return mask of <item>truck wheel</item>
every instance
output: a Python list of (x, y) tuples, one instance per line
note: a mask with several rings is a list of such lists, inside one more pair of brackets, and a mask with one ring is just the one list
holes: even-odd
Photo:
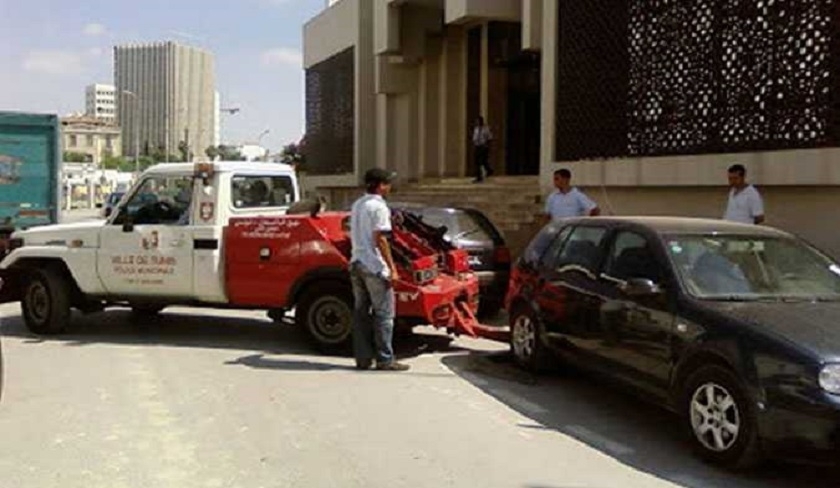
[(295, 313), (296, 324), (306, 330), (317, 348), (325, 353), (336, 353), (345, 354), (350, 351), (352, 342), (353, 310), (352, 292), (349, 286), (338, 283), (324, 283), (307, 289), (298, 302)]
[(21, 304), (21, 308), (24, 321), (29, 330), (37, 334), (57, 334), (65, 331), (70, 318), (71, 309), (70, 304), (70, 288), (65, 278), (59, 273), (49, 267), (32, 271), (25, 288)]

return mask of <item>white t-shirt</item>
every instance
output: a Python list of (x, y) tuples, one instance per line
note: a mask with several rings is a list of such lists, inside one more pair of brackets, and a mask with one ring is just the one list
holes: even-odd
[(484, 146), (493, 139), (492, 133), (490, 130), (489, 126), (485, 125), (480, 127), (475, 127), (473, 134), (473, 144), (476, 146)]
[(738, 193), (733, 187), (730, 191), (726, 209), (723, 219), (730, 221), (751, 224), (755, 224), (755, 218), (764, 215), (764, 208), (762, 199), (755, 186), (749, 185)]
[(570, 191), (564, 194), (558, 190), (551, 194), (546, 201), (545, 210), (545, 214), (550, 215), (553, 222), (566, 218), (584, 216), (588, 215), (591, 211), (597, 207), (597, 204), (576, 188), (572, 188)]
[(351, 213), (351, 239), (352, 249), (351, 262), (359, 262), (370, 272), (385, 277), (389, 276), (387, 264), (374, 239), (374, 232), (388, 232), (392, 230), (391, 221), (391, 213), (382, 195), (368, 194), (358, 199), (353, 205)]

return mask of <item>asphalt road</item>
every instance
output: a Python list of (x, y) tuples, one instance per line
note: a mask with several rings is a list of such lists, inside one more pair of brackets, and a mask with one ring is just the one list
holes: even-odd
[(139, 487), (526, 487), (530, 488), (601, 487), (795, 487), (840, 485), (836, 472), (774, 462), (752, 473), (736, 475), (709, 467), (693, 458), (675, 417), (575, 370), (536, 377), (512, 367), (504, 345), (469, 338), (453, 339), (428, 328), (397, 339), (398, 354), (413, 367), (408, 373), (358, 372), (348, 358), (318, 356), (298, 330), (269, 322), (263, 313), (168, 308), (160, 317), (138, 322), (124, 309), (75, 318), (70, 333), (43, 339), (27, 332), (15, 304), (0, 306), (0, 327), (7, 376), (0, 414), (0, 487)]

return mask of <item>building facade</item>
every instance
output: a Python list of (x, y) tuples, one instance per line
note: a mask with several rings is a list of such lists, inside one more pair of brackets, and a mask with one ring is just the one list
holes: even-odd
[(133, 156), (135, 149), (142, 155), (149, 155), (157, 152), (176, 156), (183, 144), (188, 145), (193, 156), (203, 155), (207, 147), (214, 144), (217, 118), (215, 99), (215, 71), (213, 55), (208, 51), (171, 42), (151, 44), (118, 46), (114, 50), (114, 63), (116, 90), (119, 96), (117, 115), (123, 131), (124, 148), (126, 156)]
[(550, 190), (552, 172), (561, 167), (572, 169), (575, 183), (590, 191), (607, 213), (721, 217), (727, 199), (726, 168), (737, 161), (748, 167), (748, 177), (765, 196), (768, 224), (802, 234), (817, 245), (840, 255), (840, 234), (823, 225), (840, 202), (840, 108), (834, 101), (840, 95), (837, 18), (839, 0), (792, 0), (788, 2), (675, 2), (663, 0), (338, 0), (304, 26), (304, 66), (306, 70), (307, 184), (322, 188), (356, 187), (363, 172), (374, 165), (397, 171), (403, 181), (473, 175), (471, 132), (476, 118), (483, 115), (494, 134), (490, 162), (498, 175), (540, 175), (544, 194)]
[(94, 117), (99, 118), (111, 122), (116, 122), (116, 89), (114, 85), (102, 84), (93, 84), (86, 87), (85, 94), (85, 114)]
[(103, 159), (108, 156), (117, 156), (121, 154), (122, 149), (120, 128), (106, 119), (85, 115), (87, 116), (69, 116), (61, 119), (62, 143), (63, 153), (74, 153), (86, 155), (87, 162), (93, 163), (95, 167), (99, 167)]

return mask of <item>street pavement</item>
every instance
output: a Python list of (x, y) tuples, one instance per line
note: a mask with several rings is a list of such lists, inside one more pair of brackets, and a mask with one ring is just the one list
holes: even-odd
[(38, 337), (25, 330), (16, 304), (0, 305), (0, 318), (6, 378), (0, 413), (0, 487), (143, 487), (454, 487), (591, 488), (614, 487), (777, 487), (838, 486), (840, 477), (832, 471), (775, 462), (748, 474), (733, 474), (710, 467), (693, 458), (675, 417), (601, 381), (570, 369), (539, 377), (515, 369), (503, 344), (467, 338), (452, 338), (426, 327), (395, 339), (400, 357), (413, 368), (407, 373), (356, 371), (350, 359), (316, 354), (302, 333), (289, 325), (274, 324), (261, 312), (172, 308), (155, 318), (139, 320), (120, 308), (86, 316), (74, 315), (72, 330), (63, 336)]

